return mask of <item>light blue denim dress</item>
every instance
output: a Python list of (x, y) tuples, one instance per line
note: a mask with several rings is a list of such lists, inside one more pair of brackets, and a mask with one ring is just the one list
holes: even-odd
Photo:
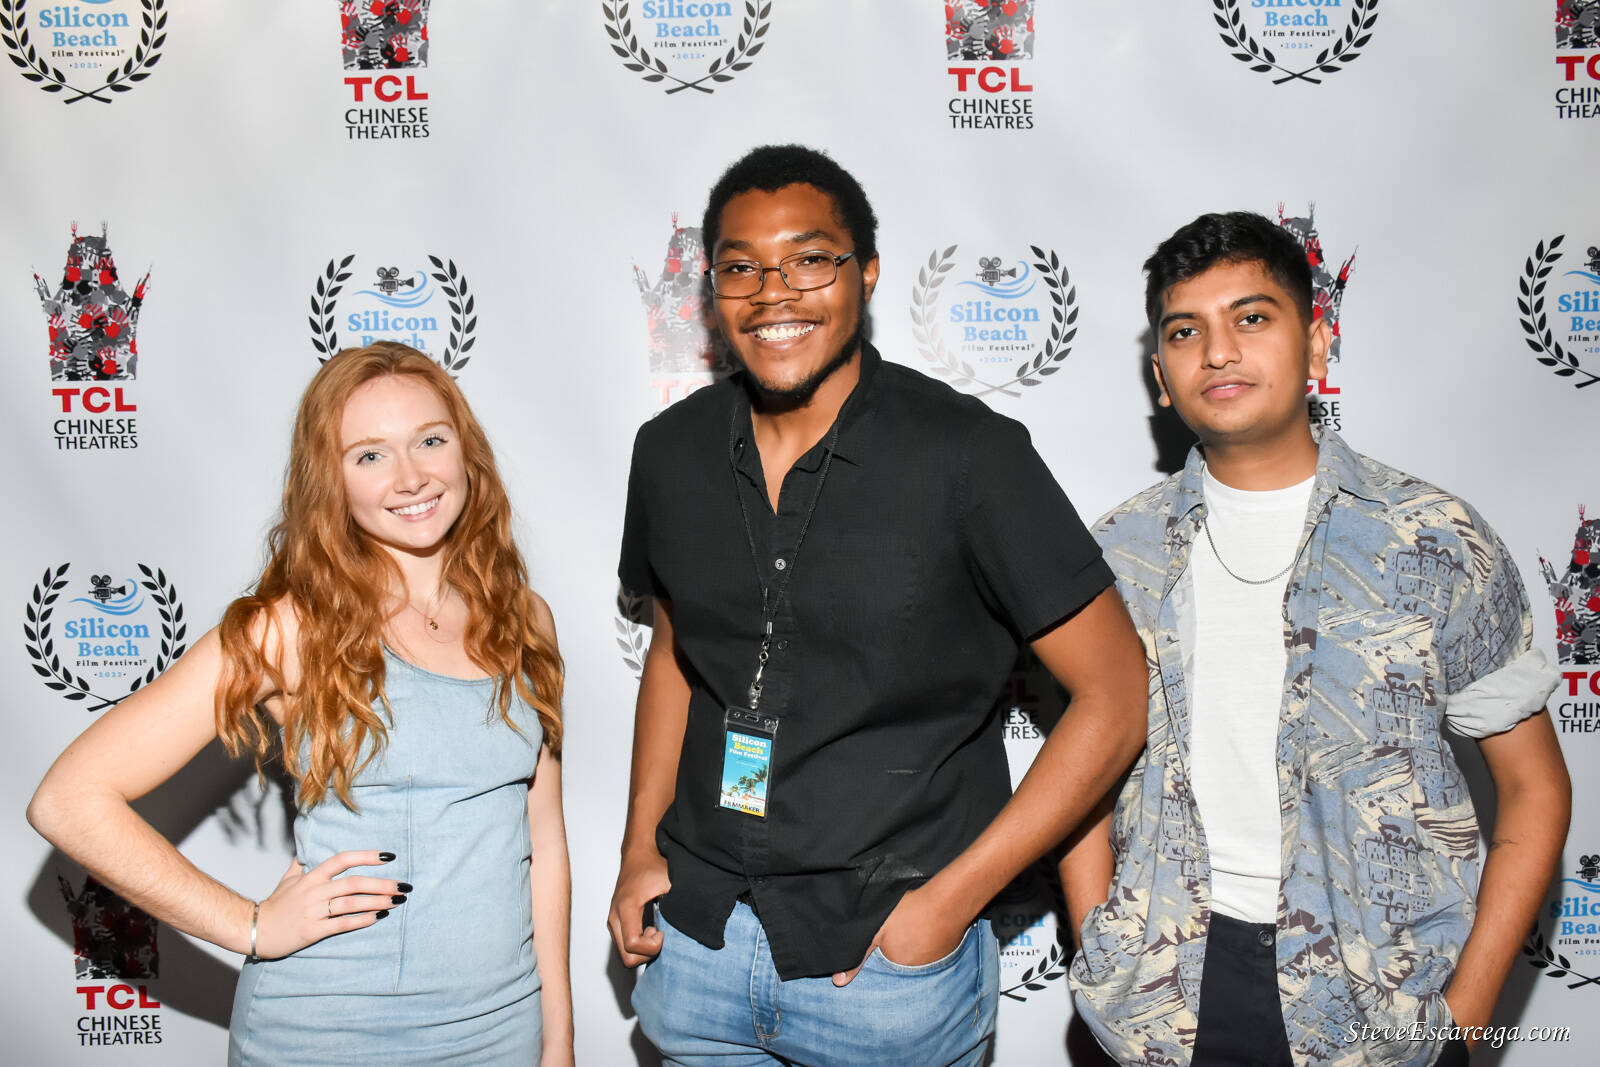
[(542, 734), (536, 713), (514, 697), (511, 713), (523, 732), (511, 730), (492, 707), (493, 682), (435, 675), (386, 652), (386, 693), (394, 715), (385, 750), (353, 783), (354, 813), (332, 797), (295, 818), (296, 855), (308, 869), (340, 851), (371, 849), (396, 853), (394, 862), (349, 872), (397, 879), (415, 887), (408, 899), (371, 927), (332, 936), (282, 959), (245, 964), (237, 987), (230, 1030), (230, 1065), (483, 1064), (538, 1063), (542, 1029), (531, 914), (528, 782), (535, 772)]

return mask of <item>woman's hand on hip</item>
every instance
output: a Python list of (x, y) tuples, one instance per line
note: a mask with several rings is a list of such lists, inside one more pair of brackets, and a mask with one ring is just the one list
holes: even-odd
[(389, 909), (404, 903), (413, 887), (405, 882), (361, 875), (338, 877), (353, 868), (379, 866), (394, 860), (393, 854), (375, 851), (349, 851), (338, 853), (306, 872), (295, 858), (272, 893), (261, 901), (257, 922), (256, 953), (261, 958), (281, 958), (330, 936), (372, 926), (387, 914)]

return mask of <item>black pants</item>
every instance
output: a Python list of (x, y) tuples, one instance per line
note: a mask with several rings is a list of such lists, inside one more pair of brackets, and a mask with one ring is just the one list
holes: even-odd
[[(1204, 962), (1193, 1067), (1293, 1067), (1278, 994), (1275, 931), (1273, 924), (1251, 924), (1213, 913)], [(1465, 1043), (1458, 1039), (1445, 1044), (1435, 1067), (1463, 1067), (1469, 1062)]]
[(1469, 1054), (1464, 1039), (1456, 1038), (1445, 1044), (1439, 1057), (1435, 1062), (1435, 1067), (1467, 1067), (1469, 1060)]
[(1293, 1067), (1278, 993), (1275, 930), (1273, 924), (1251, 924), (1213, 913), (1205, 953), (1193, 1067)]

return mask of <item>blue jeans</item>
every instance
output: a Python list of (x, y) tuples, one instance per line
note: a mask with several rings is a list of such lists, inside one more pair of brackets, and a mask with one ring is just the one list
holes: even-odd
[(998, 995), (998, 949), (988, 921), (977, 922), (950, 956), (923, 966), (909, 967), (891, 962), (875, 949), (850, 985), (836, 989), (830, 977), (779, 980), (761, 924), (748, 906), (739, 902), (726, 923), (724, 949), (712, 951), (669, 925), (657, 912), (656, 923), (664, 937), (661, 953), (639, 976), (631, 999), (642, 1029), (670, 1066), (768, 1067), (776, 1061), (811, 1067), (870, 1064), (915, 1067), (974, 1067), (982, 1062), (994, 1032)]

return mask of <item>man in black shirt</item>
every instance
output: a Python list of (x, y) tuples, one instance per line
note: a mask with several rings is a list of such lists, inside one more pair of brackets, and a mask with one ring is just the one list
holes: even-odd
[[(1099, 551), (1019, 424), (933, 380), (882, 358), (863, 338), (863, 313), (878, 277), (874, 215), (857, 182), (824, 154), (795, 146), (759, 148), (731, 167), (710, 194), (704, 228), (717, 325), (743, 368), (731, 379), (696, 392), (642, 427), (635, 442), (620, 569), (624, 587), (654, 597), (654, 635), (638, 694), (628, 820), (609, 924), (624, 964), (652, 963), (633, 994), (644, 1032), (672, 1063), (978, 1063), (993, 1029), (997, 992), (996, 947), (980, 911), (1027, 864), (1063, 839), (1142, 747), (1146, 682), (1144, 656)], [(993, 706), (1024, 639), (1072, 694), (1072, 703), (1013, 797)]]

